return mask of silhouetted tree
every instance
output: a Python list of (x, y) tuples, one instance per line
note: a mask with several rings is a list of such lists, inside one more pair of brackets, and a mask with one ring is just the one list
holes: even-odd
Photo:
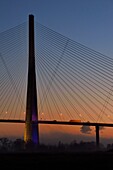
[(19, 139), (16, 139), (13, 143), (13, 147), (14, 151), (24, 151), (25, 147), (25, 144), (24, 140), (17, 138)]
[(2, 152), (6, 152), (11, 150), (12, 145), (12, 141), (5, 137), (6, 138), (0, 138), (0, 151)]

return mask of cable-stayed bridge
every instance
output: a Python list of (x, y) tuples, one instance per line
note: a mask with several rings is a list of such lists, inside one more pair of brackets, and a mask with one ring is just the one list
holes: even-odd
[[(34, 50), (35, 58), (36, 84), (37, 92), (37, 97), (38, 119), (35, 123), (39, 123), (77, 125), (90, 125), (96, 127), (97, 137), (97, 144), (98, 142), (99, 130), (98, 126), (112, 126), (113, 118), (113, 74), (112, 64), (113, 66), (113, 59), (66, 37), (48, 28), (37, 22), (35, 22), (35, 38), (34, 36), (35, 46)], [(26, 22), (17, 26), (5, 31), (0, 33), (0, 122), (16, 122), (25, 123), (26, 111), (27, 82), (29, 70), (28, 69), (29, 44), (28, 27), (28, 23)], [(78, 122), (74, 122), (69, 120), (81, 120)]]

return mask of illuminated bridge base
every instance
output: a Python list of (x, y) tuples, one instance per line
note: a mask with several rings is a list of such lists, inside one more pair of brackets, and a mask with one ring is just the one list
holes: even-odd
[(39, 143), (38, 130), (37, 124), (29, 123), (29, 122), (25, 124), (25, 130), (24, 137), (24, 141), (27, 143), (31, 142), (35, 144), (38, 144)]

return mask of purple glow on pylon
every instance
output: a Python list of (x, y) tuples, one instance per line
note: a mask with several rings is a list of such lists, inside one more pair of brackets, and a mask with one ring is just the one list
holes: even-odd
[(36, 144), (40, 143), (39, 142), (38, 135), (38, 129), (37, 124), (32, 124), (32, 141)]
[(36, 114), (32, 114), (32, 121), (37, 121), (37, 115)]

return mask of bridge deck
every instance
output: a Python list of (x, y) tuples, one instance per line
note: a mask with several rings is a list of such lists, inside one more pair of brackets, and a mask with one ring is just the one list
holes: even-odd
[[(32, 123), (46, 124), (50, 124), (63, 125), (78, 125), (93, 126), (100, 126), (109, 127), (113, 127), (113, 123), (103, 123), (89, 122), (78, 122), (64, 121), (49, 120), (38, 120), (40, 121), (36, 121)], [(5, 123), (25, 123), (25, 120), (19, 120), (5, 119), (7, 120), (3, 119), (0, 119), (0, 122)]]

